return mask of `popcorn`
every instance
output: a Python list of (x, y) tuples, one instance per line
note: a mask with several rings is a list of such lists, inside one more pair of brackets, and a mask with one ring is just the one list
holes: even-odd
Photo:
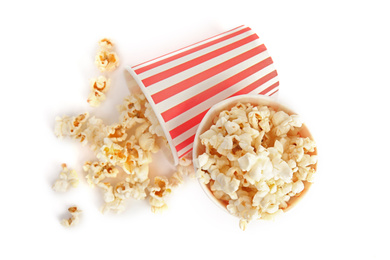
[(99, 106), (101, 102), (105, 100), (106, 97), (105, 94), (108, 90), (110, 87), (110, 79), (106, 79), (106, 77), (102, 76), (97, 77), (99, 78), (94, 78), (90, 80), (90, 87), (91, 91), (87, 100), (87, 101), (91, 106), (95, 107)]
[[(75, 139), (79, 139), (79, 135), (84, 124), (87, 120), (89, 116), (89, 113), (83, 113), (76, 117), (70, 117), (66, 116), (60, 117), (56, 117), (55, 121), (55, 131), (54, 131), (56, 136), (62, 138), (65, 136), (69, 136)], [(85, 140), (81, 140), (81, 142), (83, 141)]]
[[(149, 165), (152, 161), (152, 154), (157, 152), (162, 141), (169, 147), (163, 130), (151, 106), (147, 101), (143, 93), (130, 95), (124, 98), (123, 103), (118, 106), (119, 122), (109, 125), (105, 125), (102, 120), (94, 116), (90, 117), (88, 112), (77, 116), (69, 116), (57, 117), (54, 131), (57, 137), (61, 138), (68, 136), (78, 141), (84, 145), (88, 144), (96, 156), (97, 160), (84, 162), (83, 169), (86, 173), (85, 177), (90, 186), (96, 187), (102, 191), (104, 204), (101, 208), (102, 213), (112, 212), (119, 213), (124, 211), (126, 201), (130, 199), (143, 200), (148, 198), (153, 212), (160, 212), (167, 207), (165, 200), (173, 188), (177, 187), (184, 181), (184, 177), (195, 175), (191, 159), (181, 158), (175, 172), (169, 178), (156, 176), (153, 185), (150, 184), (149, 173)], [(99, 49), (94, 61), (101, 72), (108, 72), (113, 70), (119, 65), (117, 55), (114, 50), (114, 43), (106, 38), (99, 40)], [(91, 106), (97, 107), (106, 98), (105, 93), (111, 88), (111, 80), (103, 75), (90, 80), (90, 91), (88, 102)], [(53, 185), (53, 189), (63, 191), (78, 183), (77, 175), (73, 175), (73, 171), (65, 169), (60, 175), (60, 179)], [(75, 218), (64, 223), (71, 226)]]
[(104, 195), (103, 196), (104, 201), (107, 203), (111, 202), (115, 200), (115, 194), (114, 196), (113, 188), (111, 184), (107, 182), (103, 183), (104, 182), (100, 182), (96, 185), (99, 187), (103, 190)]
[(229, 195), (232, 199), (236, 199), (237, 197), (235, 191), (237, 191), (239, 187), (240, 181), (234, 178), (230, 177), (227, 176), (222, 173), (221, 173), (217, 175), (215, 179), (214, 185), (211, 186), (211, 190), (220, 190), (224, 192)]
[(121, 142), (125, 140), (126, 140), (127, 136), (126, 129), (122, 124), (118, 124), (119, 123), (109, 126), (106, 127), (105, 130), (107, 134), (107, 138), (111, 139), (114, 142)]
[(130, 187), (130, 197), (137, 200), (141, 200), (146, 198), (147, 197), (146, 190), (150, 182), (149, 178), (144, 179), (146, 180), (141, 181), (140, 179), (132, 178), (133, 176), (131, 177), (127, 177), (126, 180), (128, 183)]
[(145, 116), (151, 124), (149, 128), (149, 132), (165, 139), (166, 141), (166, 138), (163, 130), (153, 110), (153, 109), (149, 103), (144, 104), (146, 108), (145, 112)]
[(149, 151), (155, 153), (160, 149), (156, 143), (156, 137), (152, 134), (149, 132), (146, 133), (143, 133), (139, 138), (139, 144), (142, 150), (143, 149), (145, 151)]
[(129, 183), (127, 182), (122, 181), (122, 182), (117, 183), (114, 190), (114, 194), (116, 198), (119, 198), (123, 200), (129, 198), (130, 198), (131, 190)]
[(104, 38), (102, 39), (98, 42), (101, 49), (107, 50), (111, 50), (114, 46), (114, 44), (110, 39)]
[(252, 166), (256, 163), (257, 159), (257, 156), (253, 154), (249, 153), (246, 153), (245, 155), (241, 157), (237, 160), (241, 169), (244, 171), (247, 171), (251, 170)]
[(99, 184), (100, 182), (106, 178), (115, 178), (119, 172), (119, 170), (109, 162), (90, 162), (88, 161), (84, 163), (83, 170), (88, 173), (87, 174), (86, 179), (87, 177), (87, 182), (92, 186)]
[(229, 121), (226, 121), (224, 125), (224, 127), (228, 134), (231, 135), (236, 133), (240, 130), (240, 126), (237, 123)]
[(304, 187), (304, 185), (302, 181), (300, 180), (297, 181), (292, 184), (292, 188), (291, 191), (295, 194), (297, 194), (303, 191)]
[(75, 206), (68, 208), (68, 211), (71, 215), (72, 216), (68, 219), (63, 219), (61, 222), (62, 225), (66, 227), (69, 227), (74, 226), (79, 223), (80, 216), (81, 210), (80, 210)]
[(56, 180), (52, 187), (55, 191), (59, 192), (63, 192), (67, 191), (70, 187), (77, 187), (79, 183), (79, 179), (75, 170), (70, 170), (68, 169), (66, 164), (64, 163), (60, 166), (62, 166), (62, 171), (60, 172), (59, 179)]
[(298, 133), (302, 123), (296, 115), (290, 115), (283, 111), (276, 111), (272, 108), (267, 106), (254, 106), (250, 104), (239, 103), (229, 110), (221, 111), (210, 128), (200, 135), (200, 141), (206, 150), (195, 159), (195, 164), (197, 168), (196, 177), (210, 189), (215, 197), (224, 205), (231, 214), (240, 218), (239, 227), (244, 230), (251, 221), (257, 219), (272, 219), (288, 207), (287, 203), (292, 197), (297, 196), (305, 189), (305, 181), (312, 181), (315, 173), (315, 167), (317, 160), (315, 153), (316, 146), (314, 141), (307, 137), (303, 138)]
[(110, 139), (105, 137), (104, 141), (104, 145), (100, 148), (100, 152), (97, 154), (97, 158), (104, 163), (109, 162), (113, 165), (119, 164), (125, 162), (126, 158), (124, 148), (121, 146), (115, 143)]
[(101, 72), (109, 71), (113, 71), (117, 67), (119, 66), (119, 61), (116, 53), (114, 52), (112, 52), (106, 49), (101, 49), (97, 54), (95, 58), (95, 64)]
[(151, 208), (153, 213), (160, 213), (168, 208), (165, 202), (165, 197), (171, 193), (171, 187), (169, 186), (169, 182), (167, 178), (163, 176), (161, 177), (155, 177), (153, 186), (149, 187), (150, 195), (149, 204), (150, 202)]
[(118, 214), (123, 212), (125, 209), (124, 200), (123, 200), (119, 198), (115, 198), (114, 200), (106, 203), (102, 206), (101, 210), (102, 214), (107, 214), (105, 213), (112, 212)]
[(202, 183), (207, 184), (209, 183), (211, 178), (209, 174), (208, 174), (204, 171), (200, 169), (199, 168), (196, 172), (196, 178), (198, 178)]

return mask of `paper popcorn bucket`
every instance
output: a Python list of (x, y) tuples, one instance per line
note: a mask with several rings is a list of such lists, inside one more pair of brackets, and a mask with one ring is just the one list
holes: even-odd
[(264, 45), (257, 35), (249, 27), (241, 26), (154, 59), (132, 67), (128, 66), (127, 69), (146, 97), (153, 109), (164, 131), (172, 151), (175, 165), (180, 158), (192, 151), (195, 134), (198, 126), (204, 116), (213, 105), (229, 97), (245, 94), (259, 94), (271, 96), (278, 91), (279, 83), (276, 69), (274, 67), (273, 62)]

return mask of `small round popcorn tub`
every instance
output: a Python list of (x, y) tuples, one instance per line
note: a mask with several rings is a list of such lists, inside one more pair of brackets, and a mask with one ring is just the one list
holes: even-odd
[[(290, 115), (296, 114), (289, 108), (279, 103), (270, 97), (262, 95), (240, 95), (221, 101), (210, 108), (200, 123), (195, 136), (192, 154), (194, 160), (200, 155), (205, 152), (205, 146), (201, 144), (200, 135), (209, 129), (216, 122), (212, 121), (224, 110), (229, 110), (238, 103), (246, 104), (249, 103), (256, 106), (263, 105), (273, 108), (276, 111), (283, 111)], [(287, 207), (282, 211), (286, 212), (292, 208), (305, 196), (312, 184), (312, 183), (303, 180), (304, 188), (297, 196), (292, 197), (287, 203)], [(226, 207), (226, 203), (216, 198), (211, 191), (209, 184), (205, 184), (199, 180), (200, 185), (209, 198), (219, 207), (224, 211), (230, 214)], [(312, 140), (314, 140), (306, 125), (303, 123), (298, 134), (302, 138), (308, 137)], [(195, 171), (199, 170), (198, 169), (196, 161), (194, 161), (194, 165)], [(314, 152), (310, 153), (312, 155), (317, 155), (317, 147)], [(315, 171), (317, 168), (317, 162), (314, 166)]]
[(132, 77), (129, 88), (138, 84), (154, 111), (163, 129), (171, 149), (175, 165), (177, 165), (179, 159), (192, 151), (196, 131), (202, 119), (213, 105), (223, 100), (233, 96), (245, 94), (258, 94), (270, 96), (277, 92), (279, 84), (277, 73), (272, 60), (261, 40), (249, 27), (240, 26), (231, 30), (138, 65), (126, 68)]

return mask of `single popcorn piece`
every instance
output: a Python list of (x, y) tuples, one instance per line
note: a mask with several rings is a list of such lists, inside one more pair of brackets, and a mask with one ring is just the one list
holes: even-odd
[(117, 124), (115, 124), (105, 127), (104, 132), (105, 130), (107, 138), (111, 139), (111, 141), (116, 142), (121, 142), (127, 139), (127, 137), (126, 128), (121, 124), (115, 123)]
[(224, 192), (228, 195), (233, 199), (237, 199), (237, 196), (236, 191), (238, 190), (240, 183), (240, 181), (234, 178), (230, 177), (227, 176), (222, 173), (221, 173), (217, 175), (215, 179), (214, 185), (211, 186), (211, 190), (220, 190)]
[(62, 225), (65, 227), (70, 227), (74, 226), (78, 224), (80, 219), (81, 210), (80, 210), (75, 206), (68, 208), (68, 211), (71, 215), (72, 216), (68, 219), (64, 219), (61, 221), (61, 225)]
[(288, 206), (288, 201), (295, 196), (299, 196), (305, 187), (305, 181), (313, 181), (317, 159), (315, 142), (308, 137), (301, 137), (299, 133), (302, 123), (297, 115), (290, 115), (283, 111), (276, 111), (272, 108), (267, 106), (254, 106), (250, 104), (238, 103), (229, 110), (224, 110), (214, 119), (214, 123), (210, 128), (200, 135), (200, 142), (204, 147), (204, 152), (195, 158), (196, 176), (200, 181), (210, 189), (213, 194), (226, 208), (230, 213), (240, 219), (239, 226), (244, 231), (250, 222), (256, 219), (272, 219), (283, 212)]
[(126, 161), (126, 157), (125, 152), (123, 147), (115, 143), (109, 138), (105, 138), (104, 141), (104, 145), (100, 148), (100, 152), (97, 154), (97, 158), (101, 161), (105, 163), (108, 162), (112, 164), (112, 165), (116, 165), (122, 163)]
[(158, 176), (154, 178), (154, 183), (155, 184), (150, 187), (149, 186), (150, 195), (149, 204), (150, 202), (152, 212), (155, 213), (160, 213), (167, 209), (167, 205), (165, 201), (167, 195), (168, 196), (171, 192), (171, 187), (169, 186), (169, 182), (167, 178), (163, 176), (160, 177)]
[(108, 182), (102, 183), (104, 182), (100, 182), (96, 185), (99, 187), (103, 190), (103, 198), (106, 203), (109, 203), (115, 200), (115, 194), (114, 196), (113, 186)]
[(100, 105), (102, 101), (103, 101), (107, 98), (106, 97), (105, 93), (109, 90), (110, 86), (110, 80), (103, 76), (99, 76), (98, 78), (94, 78), (90, 80), (90, 89), (91, 91), (87, 100), (87, 101), (91, 106), (96, 107)]
[(101, 72), (112, 71), (116, 69), (119, 65), (119, 62), (118, 57), (116, 53), (108, 50), (106, 49), (101, 49), (97, 54), (95, 58), (95, 63), (98, 68)]
[(59, 179), (56, 180), (52, 187), (55, 191), (59, 192), (63, 192), (67, 191), (70, 187), (74, 187), (73, 188), (77, 187), (79, 183), (79, 179), (75, 170), (69, 170), (66, 164), (64, 163), (60, 166), (62, 166), (62, 171), (60, 172)]
[(139, 144), (142, 150), (143, 149), (145, 151), (150, 151), (154, 153), (156, 153), (159, 149), (158, 145), (156, 143), (156, 136), (150, 133), (151, 132), (148, 132), (141, 134), (139, 138)]
[(92, 150), (96, 153), (100, 152), (100, 148), (104, 143), (104, 139), (107, 135), (102, 129), (106, 128), (103, 122), (104, 121), (100, 119), (93, 116), (93, 117), (89, 118), (87, 122), (86, 127), (83, 131), (83, 132), (86, 137), (86, 139), (90, 146)]
[(89, 116), (89, 113), (84, 113), (74, 117), (65, 116), (61, 117), (56, 117), (55, 121), (55, 135), (60, 138), (62, 138), (65, 136), (69, 136), (75, 139), (78, 137), (82, 130), (82, 128), (87, 120)]
[(103, 180), (106, 178), (114, 178), (118, 176), (119, 171), (115, 166), (108, 162), (90, 162), (88, 161), (84, 163), (83, 170), (87, 173), (86, 178), (88, 183), (92, 186), (97, 185)]
[(163, 130), (153, 110), (153, 109), (149, 103), (144, 104), (146, 108), (145, 112), (145, 116), (151, 124), (149, 128), (149, 132), (158, 136), (161, 137), (166, 140), (166, 138)]

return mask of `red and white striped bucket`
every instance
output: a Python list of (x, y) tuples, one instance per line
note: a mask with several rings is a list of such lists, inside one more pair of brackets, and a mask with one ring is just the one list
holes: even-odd
[(249, 27), (241, 26), (236, 28), (194, 44), (149, 61), (127, 68), (133, 78), (138, 84), (153, 108), (166, 135), (176, 164), (180, 158), (191, 151), (197, 127), (211, 106), (229, 97), (244, 94), (259, 94), (271, 96), (278, 91), (279, 83), (276, 70), (273, 66), (273, 62), (264, 45), (257, 35)]

